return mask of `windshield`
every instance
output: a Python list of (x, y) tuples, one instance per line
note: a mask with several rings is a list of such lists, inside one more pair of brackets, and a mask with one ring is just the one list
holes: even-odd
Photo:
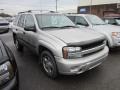
[(56, 28), (69, 27), (75, 27), (75, 24), (67, 17), (63, 15), (59, 14), (36, 14), (36, 18), (39, 26), (41, 29), (48, 28)]
[(117, 22), (119, 26), (120, 24), (120, 18), (116, 18), (116, 22)]
[(94, 25), (105, 25), (105, 22), (97, 16), (93, 15), (87, 15), (86, 18)]

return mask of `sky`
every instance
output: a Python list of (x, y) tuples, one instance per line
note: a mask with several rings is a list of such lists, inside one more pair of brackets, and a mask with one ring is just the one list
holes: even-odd
[[(0, 0), (0, 9), (5, 9), (2, 11), (0, 10), (0, 12), (4, 12), (11, 14), (15, 14), (22, 11), (34, 9), (38, 9), (42, 10), (40, 9), (45, 10), (55, 10), (56, 3), (55, 1), (57, 0)], [(58, 11), (63, 11), (73, 9), (77, 9), (77, 7), (79, 4), (79, 0), (58, 0)]]

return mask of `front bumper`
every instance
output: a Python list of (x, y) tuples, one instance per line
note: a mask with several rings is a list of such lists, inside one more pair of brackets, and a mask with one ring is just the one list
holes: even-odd
[(18, 90), (18, 76), (14, 76), (14, 78), (4, 85), (5, 86), (0, 87), (0, 90)]
[(112, 47), (116, 47), (120, 46), (120, 38), (114, 37), (113, 36), (113, 41), (112, 39), (113, 43)]
[(79, 74), (91, 69), (99, 65), (105, 60), (106, 60), (106, 58), (108, 55), (109, 50), (107, 46), (104, 48), (104, 49), (96, 53), (82, 58), (74, 59), (66, 59), (58, 57), (55, 57), (59, 73), (68, 75)]

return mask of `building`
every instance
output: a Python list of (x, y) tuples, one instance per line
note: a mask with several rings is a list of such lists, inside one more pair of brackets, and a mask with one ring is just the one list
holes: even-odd
[(77, 13), (88, 14), (90, 13), (93, 14), (97, 15), (101, 17), (113, 15), (120, 15), (120, 0), (81, 0), (80, 3), (79, 7), (78, 5)]

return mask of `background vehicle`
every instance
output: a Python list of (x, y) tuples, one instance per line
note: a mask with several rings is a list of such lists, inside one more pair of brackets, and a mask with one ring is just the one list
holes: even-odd
[[(71, 20), (65, 16), (61, 14), (52, 12), (48, 12), (44, 13), (45, 12), (40, 13), (39, 11), (35, 13), (34, 11), (27, 11), (29, 12), (25, 12), (19, 13), (15, 20), (13, 24), (13, 34), (14, 42), (18, 51), (23, 51), (23, 47), (25, 46), (29, 48), (34, 52), (39, 55), (39, 61), (41, 64), (44, 71), (49, 77), (54, 78), (58, 76), (58, 73), (63, 74), (69, 75), (74, 74), (79, 74), (95, 67), (99, 65), (104, 61), (108, 54), (108, 47), (106, 47), (106, 43), (104, 35), (94, 32), (95, 31), (92, 32), (86, 29), (82, 30), (75, 26)], [(87, 35), (88, 37), (85, 36)]]
[(12, 22), (14, 18), (15, 17), (4, 17), (4, 20), (5, 18), (8, 22)]
[(96, 31), (105, 35), (107, 40), (107, 43), (110, 48), (115, 47), (116, 47), (120, 46), (120, 27), (112, 25), (106, 24), (103, 20), (98, 17), (94, 15), (88, 14), (67, 14), (68, 17), (76, 24), (80, 27), (82, 26), (83, 28), (83, 26), (95, 31)]
[(120, 16), (118, 17), (104, 17), (103, 20), (108, 24), (120, 26)]
[(16, 62), (14, 57), (10, 49), (0, 40), (0, 90), (18, 90), (18, 83), (19, 85), (18, 81), (19, 83), (18, 78), (18, 71)]
[(0, 18), (0, 33), (8, 32), (9, 30), (9, 22), (5, 19), (1, 17)]
[(12, 30), (13, 22), (10, 22), (9, 25), (9, 30), (11, 31)]

